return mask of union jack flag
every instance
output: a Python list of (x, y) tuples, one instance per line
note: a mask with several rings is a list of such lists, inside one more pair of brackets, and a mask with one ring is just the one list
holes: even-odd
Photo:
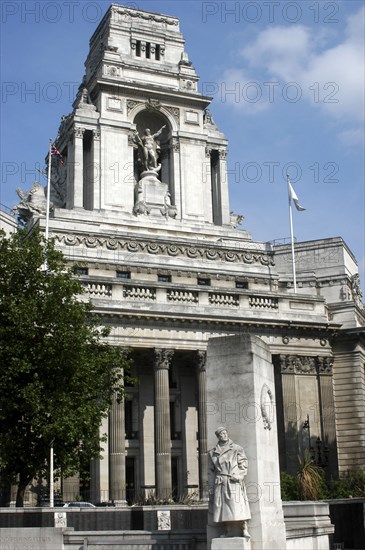
[(63, 156), (62, 155), (56, 147), (57, 146), (53, 145), (51, 147), (51, 155), (57, 155), (62, 165), (64, 164)]

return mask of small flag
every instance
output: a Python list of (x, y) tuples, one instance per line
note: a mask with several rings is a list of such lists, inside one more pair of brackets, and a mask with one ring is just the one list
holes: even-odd
[(291, 200), (293, 201), (295, 206), (298, 211), (302, 211), (307, 210), (299, 204), (299, 200), (290, 182), (289, 178), (288, 177), (289, 195), (289, 203)]
[(51, 155), (57, 155), (62, 165), (64, 164), (63, 156), (62, 155), (56, 147), (57, 146), (53, 145), (51, 147)]

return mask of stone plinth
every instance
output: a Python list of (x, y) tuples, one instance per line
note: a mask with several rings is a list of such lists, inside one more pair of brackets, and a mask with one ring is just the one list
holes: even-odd
[(251, 546), (250, 541), (244, 538), (238, 537), (231, 537), (227, 538), (216, 538), (212, 540), (211, 546), (211, 550), (251, 550)]
[[(274, 375), (269, 348), (260, 338), (248, 335), (243, 336), (214, 338), (209, 341), (207, 352), (207, 414), (208, 448), (212, 449), (216, 443), (215, 430), (220, 426), (226, 426), (231, 439), (244, 448), (248, 459), (248, 473), (245, 480), (252, 518), (248, 523), (248, 529), (251, 535), (251, 550), (282, 550), (286, 548), (286, 538), (281, 499), (275, 403)], [(208, 549), (210, 540), (221, 536), (221, 525), (213, 523), (210, 515), (208, 533)]]

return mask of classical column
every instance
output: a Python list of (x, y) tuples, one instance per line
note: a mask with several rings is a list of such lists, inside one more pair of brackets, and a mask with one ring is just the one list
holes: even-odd
[(100, 160), (100, 129), (96, 128), (98, 129), (93, 129), (93, 152), (92, 156), (93, 162), (93, 170), (92, 174), (93, 186), (92, 184), (93, 192), (93, 209), (101, 210), (100, 184), (101, 171)]
[(115, 393), (114, 395), (111, 410), (109, 414), (109, 499), (114, 501), (117, 506), (126, 506), (125, 493), (125, 430), (124, 407), (124, 399), (119, 404)]
[(73, 203), (74, 207), (79, 208), (83, 208), (83, 141), (83, 136), (86, 129), (75, 127), (74, 132), (74, 159), (73, 182), (73, 186), (74, 194)]
[(196, 365), (197, 369), (198, 401), (198, 438), (199, 460), (199, 493), (200, 499), (204, 501), (208, 500), (208, 490), (207, 449), (207, 434), (206, 401), (206, 352), (201, 350), (197, 350), (197, 356)]
[(156, 478), (156, 494), (158, 498), (170, 498), (172, 491), (171, 468), (171, 439), (170, 416), (169, 389), (169, 381), (168, 372), (173, 354), (173, 350), (163, 349), (154, 349), (155, 359), (154, 371), (155, 375), (155, 456)]
[(226, 159), (227, 157), (227, 149), (219, 149), (219, 184), (220, 188), (219, 195), (219, 205), (221, 217), (221, 221), (222, 225), (229, 224), (230, 220), (229, 200), (228, 191), (228, 186), (227, 163)]

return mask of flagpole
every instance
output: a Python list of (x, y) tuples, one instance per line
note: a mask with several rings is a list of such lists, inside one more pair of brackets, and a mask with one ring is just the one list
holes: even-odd
[(46, 207), (46, 219), (45, 234), (46, 246), (48, 245), (49, 231), (49, 221), (50, 199), (50, 191), (51, 173), (51, 169), (52, 155), (51, 151), (52, 143), (52, 139), (50, 139), (49, 149), (48, 166), (47, 188)]
[(292, 261), (293, 279), (294, 293), (297, 293), (296, 278), (295, 254), (294, 245), (293, 221), (292, 210), (292, 205), (290, 189), (290, 184), (289, 177), (287, 174), (288, 199), (289, 201), (289, 213), (290, 225), (291, 245)]

